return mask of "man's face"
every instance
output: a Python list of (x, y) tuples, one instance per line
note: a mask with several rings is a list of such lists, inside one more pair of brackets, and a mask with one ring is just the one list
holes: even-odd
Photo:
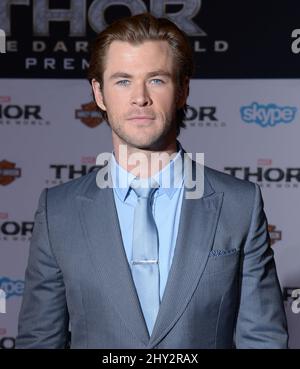
[(124, 144), (134, 148), (154, 150), (162, 150), (171, 142), (176, 141), (176, 130), (175, 115), (176, 109), (185, 105), (186, 97), (184, 93), (180, 99), (176, 99), (176, 88), (172, 50), (166, 41), (147, 41), (138, 45), (133, 45), (127, 42), (113, 41), (109, 47), (106, 58), (106, 66), (103, 76), (103, 88), (100, 92), (99, 83), (93, 80), (93, 89), (98, 106), (107, 113), (112, 132), (114, 146)]

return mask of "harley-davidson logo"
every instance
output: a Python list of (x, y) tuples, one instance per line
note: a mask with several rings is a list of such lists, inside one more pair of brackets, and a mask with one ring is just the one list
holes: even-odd
[(0, 163), (0, 185), (7, 185), (13, 182), (15, 179), (20, 177), (21, 175), (21, 170), (20, 168), (16, 168), (16, 164), (8, 161), (6, 160), (2, 160)]
[(275, 242), (283, 240), (282, 239), (282, 231), (276, 230), (276, 226), (272, 225), (268, 225), (268, 229), (270, 236), (270, 243), (272, 247), (274, 243), (275, 245)]
[(81, 109), (76, 109), (75, 114), (75, 118), (78, 119), (87, 126), (91, 128), (94, 128), (99, 125), (103, 122), (103, 120), (97, 106), (95, 102), (92, 101), (92, 102), (84, 104), (81, 105)]

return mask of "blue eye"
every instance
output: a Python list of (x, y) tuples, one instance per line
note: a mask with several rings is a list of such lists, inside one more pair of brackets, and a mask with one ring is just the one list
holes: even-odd
[(130, 82), (129, 80), (121, 80), (117, 82), (117, 85), (123, 86), (127, 86)]
[(162, 84), (165, 82), (160, 79), (153, 79), (152, 78), (151, 83), (156, 84)]

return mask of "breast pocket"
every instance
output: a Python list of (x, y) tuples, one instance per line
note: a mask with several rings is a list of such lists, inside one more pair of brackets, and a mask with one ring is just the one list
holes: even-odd
[(240, 253), (238, 249), (215, 250), (215, 249), (210, 252), (207, 264), (204, 273), (206, 275), (225, 274), (236, 273), (238, 269), (240, 257)]

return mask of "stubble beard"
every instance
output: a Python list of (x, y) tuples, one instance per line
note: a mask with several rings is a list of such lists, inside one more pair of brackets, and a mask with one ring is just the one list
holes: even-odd
[[(154, 151), (163, 151), (168, 145), (172, 141), (176, 140), (176, 131), (175, 112), (169, 117), (166, 117), (162, 129), (158, 129), (154, 131), (151, 131), (151, 134), (146, 133), (147, 129), (146, 127), (144, 136), (140, 133), (139, 135), (135, 135), (133, 129), (131, 132), (127, 132), (126, 127), (124, 130), (124, 123), (115, 121), (112, 126), (111, 122), (109, 124), (116, 137), (117, 141), (121, 144), (123, 144), (135, 149)], [(143, 131), (143, 126), (139, 128)]]

